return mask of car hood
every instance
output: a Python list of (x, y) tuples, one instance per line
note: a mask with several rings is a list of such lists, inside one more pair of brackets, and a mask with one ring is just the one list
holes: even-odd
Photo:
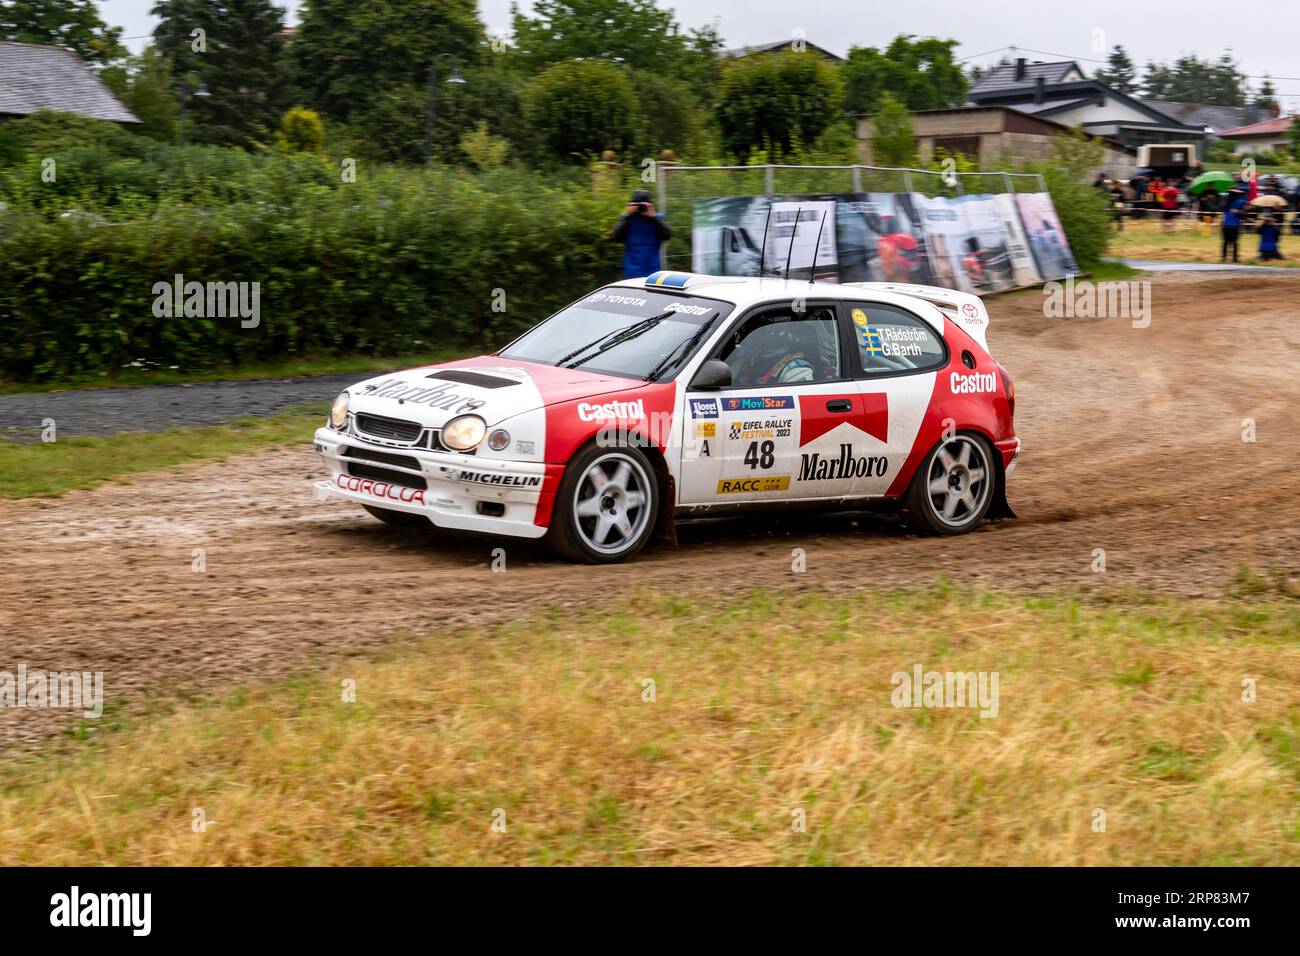
[(348, 388), (352, 413), (364, 413), (414, 421), (424, 426), (440, 427), (459, 414), (478, 414), (491, 426), (519, 414), (545, 406), (644, 387), (641, 380), (487, 356), (395, 372), (373, 377)]

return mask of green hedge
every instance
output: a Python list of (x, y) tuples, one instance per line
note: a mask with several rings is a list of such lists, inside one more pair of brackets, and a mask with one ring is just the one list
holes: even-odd
[[(556, 178), (511, 167), (475, 175), (451, 169), (358, 171), (357, 182), (343, 183), (335, 163), (301, 156), (264, 162), (236, 188), (228, 180), (185, 200), (167, 196), (132, 202), (117, 194), (112, 206), (38, 203), (11, 190), (0, 220), (0, 256), (6, 275), (0, 289), (0, 376), (11, 381), (47, 381), (111, 371), (139, 359), (188, 369), (318, 354), (387, 354), (461, 346), (495, 348), (584, 291), (617, 276), (622, 250), (607, 238), (624, 196), (597, 201), (586, 177)], [(237, 318), (155, 318), (153, 286), (179, 273), (189, 282), (260, 282), (260, 328), (244, 329)], [(504, 292), (505, 313), (493, 311), (498, 289)]]

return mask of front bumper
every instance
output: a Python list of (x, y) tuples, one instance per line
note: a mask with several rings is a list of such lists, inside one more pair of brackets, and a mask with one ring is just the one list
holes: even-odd
[[(554, 496), (562, 466), (537, 463), (514, 462), (415, 448), (397, 448), (373, 444), (323, 426), (315, 432), (314, 446), (330, 471), (330, 479), (315, 483), (315, 497), (321, 501), (338, 498), (366, 505), (422, 515), (438, 527), (532, 538), (544, 536), (548, 528), (535, 524), (539, 504)], [(550, 514), (549, 501), (541, 513)]]

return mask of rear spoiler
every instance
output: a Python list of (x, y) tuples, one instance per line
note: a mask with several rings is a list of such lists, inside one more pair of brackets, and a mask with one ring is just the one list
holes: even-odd
[(984, 350), (988, 351), (986, 336), (989, 320), (988, 313), (982, 300), (976, 295), (939, 287), (925, 285), (878, 282), (849, 282), (843, 286), (873, 291), (886, 292), (918, 298), (944, 310), (953, 321), (979, 343)]

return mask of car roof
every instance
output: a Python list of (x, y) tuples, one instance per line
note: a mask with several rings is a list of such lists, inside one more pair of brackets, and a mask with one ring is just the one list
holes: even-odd
[(742, 308), (773, 302), (789, 301), (794, 298), (871, 303), (893, 305), (920, 316), (940, 334), (944, 333), (945, 318), (952, 320), (970, 334), (986, 350), (987, 309), (977, 295), (939, 287), (881, 282), (839, 283), (764, 277), (718, 276), (663, 270), (644, 278), (626, 279), (613, 283), (612, 287), (643, 289), (680, 293), (725, 301)]

